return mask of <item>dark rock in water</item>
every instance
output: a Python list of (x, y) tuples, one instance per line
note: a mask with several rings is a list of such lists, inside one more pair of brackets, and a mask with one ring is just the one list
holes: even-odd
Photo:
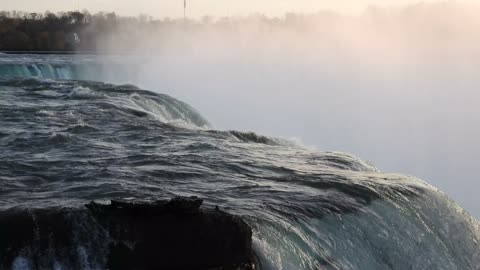
[(122, 212), (137, 215), (154, 215), (166, 213), (168, 212), (173, 213), (180, 213), (191, 214), (200, 212), (200, 207), (203, 203), (203, 200), (196, 197), (176, 197), (168, 201), (157, 201), (152, 203), (132, 202), (128, 202), (116, 201), (112, 200), (110, 205), (103, 205), (92, 202), (85, 206), (94, 213), (107, 210), (109, 211), (116, 210), (121, 210)]
[(183, 197), (176, 197), (169, 201), (166, 205), (166, 207), (172, 211), (176, 212), (180, 212), (193, 213), (198, 212), (200, 207), (203, 203), (203, 200), (198, 198), (199, 197), (191, 197), (187, 198)]
[(100, 204), (92, 202), (85, 206), (90, 210), (73, 209), (11, 210), (0, 213), (0, 269), (11, 269), (13, 264), (19, 257), (28, 259), (31, 268), (38, 269), (53, 268), (59, 264), (70, 269), (95, 268), (124, 269), (167, 269), (178, 270), (189, 269), (208, 270), (212, 269), (237, 270), (251, 270), (255, 269), (252, 247), (252, 232), (250, 227), (239, 217), (218, 210), (201, 208), (202, 200), (195, 197), (187, 198), (180, 197), (167, 201), (148, 203), (113, 201), (109, 204)]
[(93, 265), (104, 265), (104, 244), (107, 240), (99, 227), (95, 223), (95, 219), (84, 210), (74, 209), (11, 209), (0, 213), (0, 269), (14, 269), (13, 265), (21, 261), (28, 261), (15, 268), (20, 269), (55, 269), (55, 261), (62, 261), (63, 268), (70, 269), (81, 269), (86, 268), (78, 251), (82, 251), (86, 245), (97, 253), (90, 252), (89, 261)]
[[(117, 240), (110, 245), (110, 253), (108, 257), (108, 267), (114, 269), (253, 269), (252, 233), (251, 229), (244, 221), (237, 217), (223, 212), (201, 209), (202, 200), (194, 197), (190, 198), (176, 198), (169, 201), (161, 201), (154, 203), (129, 203), (114, 201), (109, 205), (101, 205), (93, 202), (87, 205), (102, 226), (108, 229), (112, 238)], [(132, 243), (130, 246), (124, 243)]]

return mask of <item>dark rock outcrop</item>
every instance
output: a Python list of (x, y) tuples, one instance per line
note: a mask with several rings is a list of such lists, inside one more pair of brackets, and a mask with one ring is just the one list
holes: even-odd
[(203, 200), (193, 197), (191, 198), (176, 198), (169, 201), (161, 201), (154, 203), (129, 203), (114, 201), (109, 205), (102, 205), (92, 202), (87, 206), (104, 228), (108, 228), (111, 237), (117, 241), (111, 243), (108, 264), (109, 268), (116, 269), (234, 269), (253, 269), (252, 232), (249, 226), (240, 218), (221, 211), (200, 209)]
[(182, 270), (186, 269), (211, 270), (251, 270), (255, 269), (252, 247), (252, 230), (241, 218), (213, 208), (209, 209), (201, 208), (202, 200), (195, 197), (189, 198), (175, 198), (169, 201), (160, 201), (153, 203), (146, 203), (113, 201), (109, 204), (90, 203), (86, 205), (89, 210), (75, 209), (53, 209), (27, 210), (15, 209), (0, 213), (0, 269), (10, 269), (17, 258), (26, 258), (33, 269), (53, 268), (57, 262), (71, 269), (85, 268), (85, 260), (89, 261), (87, 266), (114, 269), (155, 269)]

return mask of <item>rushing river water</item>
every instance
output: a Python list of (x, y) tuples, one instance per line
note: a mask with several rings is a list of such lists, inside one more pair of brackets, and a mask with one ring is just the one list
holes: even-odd
[[(89, 58), (84, 61), (67, 56), (0, 56), (4, 58), (0, 67), (0, 208), (3, 213), (25, 209), (53, 209), (60, 206), (75, 209), (91, 200), (130, 199), (155, 200), (181, 196), (198, 196), (211, 204), (243, 217), (254, 229), (254, 248), (265, 269), (442, 269), (455, 270), (480, 269), (480, 230), (478, 222), (440, 191), (419, 179), (381, 172), (372, 165), (350, 154), (310, 150), (291, 141), (247, 132), (212, 130), (207, 119), (189, 105), (172, 97), (140, 89), (131, 85), (114, 85), (86, 80), (99, 80), (100, 64)], [(50, 258), (38, 262), (32, 246), (26, 246), (11, 264), (4, 263), (0, 252), (0, 269), (18, 268), (102, 269), (101, 260), (85, 260), (70, 262), (53, 251)], [(95, 258), (96, 250), (78, 239), (78, 251), (85, 258)]]

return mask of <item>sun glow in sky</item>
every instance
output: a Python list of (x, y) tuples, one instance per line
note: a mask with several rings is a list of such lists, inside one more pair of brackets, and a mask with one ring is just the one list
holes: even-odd
[[(197, 18), (207, 15), (218, 17), (225, 16), (248, 15), (254, 13), (260, 13), (270, 16), (280, 16), (287, 12), (313, 13), (322, 10), (332, 10), (350, 13), (360, 12), (370, 5), (391, 6), (411, 4), (421, 2), (418, 0), (187, 0), (189, 17), (193, 17)], [(72, 10), (76, 9), (81, 10), (86, 9), (94, 12), (99, 11), (114, 11), (119, 14), (124, 15), (130, 15), (147, 14), (156, 17), (169, 17), (174, 18), (183, 16), (183, 0), (162, 0), (158, 1), (146, 0), (53, 0), (0, 0), (0, 6), (2, 10), (19, 10), (41, 12), (48, 10), (53, 12), (58, 11)], [(433, 0), (422, 2), (433, 2)]]

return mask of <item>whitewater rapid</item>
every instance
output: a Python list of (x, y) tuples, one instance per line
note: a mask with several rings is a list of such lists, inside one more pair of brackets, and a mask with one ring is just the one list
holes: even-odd
[[(209, 122), (191, 106), (170, 96), (140, 89), (131, 85), (120, 85), (80, 80), (74, 75), (77, 63), (63, 66), (55, 72), (55, 64), (35, 56), (28, 56), (28, 61), (9, 59), (8, 69), (0, 65), (0, 218), (18, 210), (67, 208), (74, 211), (90, 200), (106, 201), (111, 199), (150, 200), (168, 199), (174, 196), (197, 196), (232, 213), (242, 216), (254, 230), (254, 249), (264, 269), (370, 269), (442, 269), (449, 270), (480, 269), (480, 229), (478, 221), (436, 188), (416, 178), (381, 172), (371, 164), (350, 154), (312, 150), (287, 140), (264, 136), (249, 132), (213, 130)], [(91, 242), (100, 234), (88, 219), (71, 219), (77, 225), (79, 238), (72, 250), (80, 260), (72, 261), (53, 246), (46, 250), (33, 246), (25, 246), (13, 262), (5, 262), (1, 257), (9, 249), (0, 245), (0, 269), (102, 269), (101, 248)], [(33, 59), (37, 68), (31, 67)]]

